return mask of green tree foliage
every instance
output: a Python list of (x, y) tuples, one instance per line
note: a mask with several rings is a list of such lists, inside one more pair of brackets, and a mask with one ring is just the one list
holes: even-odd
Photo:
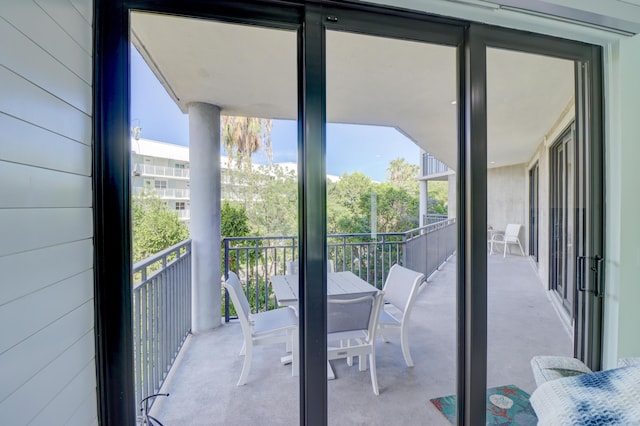
[(359, 172), (351, 174), (344, 174), (339, 181), (327, 184), (327, 233), (363, 233), (370, 232), (370, 211), (367, 207), (366, 201), (371, 195), (373, 188), (373, 183), (369, 177)]
[(448, 181), (430, 181), (428, 184), (428, 198), (427, 213), (443, 214), (447, 214), (448, 210)]
[(244, 199), (253, 235), (295, 235), (298, 231), (298, 184), (295, 172), (278, 165), (258, 167), (259, 173), (254, 173), (248, 177), (248, 184), (244, 188)]
[(138, 194), (132, 197), (132, 223), (133, 257), (134, 263), (145, 259), (169, 247), (189, 238), (189, 231), (187, 226), (179, 220), (176, 212), (172, 210), (160, 199), (155, 190), (147, 186)]
[(328, 233), (372, 233), (372, 203), (375, 199), (376, 232), (400, 232), (415, 228), (419, 223), (418, 218), (419, 204), (417, 183), (414, 176), (408, 181), (399, 180), (391, 182), (375, 183), (368, 177), (361, 173), (357, 172), (349, 175), (343, 175), (339, 181), (328, 185), (327, 210)]
[(221, 209), (221, 235), (224, 237), (231, 237), (248, 236), (250, 233), (250, 229), (248, 223), (248, 217), (244, 206), (235, 203), (233, 204), (227, 201), (223, 201)]
[(377, 232), (402, 232), (419, 227), (419, 201), (417, 197), (409, 191), (397, 186), (393, 183), (385, 182), (375, 186), (377, 210)]
[[(221, 209), (221, 234), (223, 238), (228, 237), (241, 237), (250, 235), (249, 220), (244, 206), (240, 204), (223, 201)], [(246, 258), (242, 252), (239, 260), (236, 252), (231, 252), (229, 256), (229, 269), (238, 272), (238, 261), (244, 262)], [(221, 248), (221, 271), (225, 272), (225, 251), (224, 244)], [(235, 246), (231, 242), (230, 247)]]
[(417, 197), (419, 193), (419, 184), (417, 180), (419, 172), (419, 166), (417, 165), (410, 164), (403, 158), (396, 158), (390, 162), (389, 166), (387, 169), (387, 181), (395, 186), (411, 193), (412, 195)]

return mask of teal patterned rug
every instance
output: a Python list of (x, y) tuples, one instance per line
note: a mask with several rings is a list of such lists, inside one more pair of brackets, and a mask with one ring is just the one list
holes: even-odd
[[(501, 425), (505, 426), (514, 425), (533, 426), (537, 425), (537, 417), (529, 402), (530, 395), (513, 384), (487, 389), (487, 409), (486, 413), (487, 417), (486, 425)], [(430, 399), (431, 403), (453, 424), (455, 424), (456, 408), (456, 395), (452, 395)]]

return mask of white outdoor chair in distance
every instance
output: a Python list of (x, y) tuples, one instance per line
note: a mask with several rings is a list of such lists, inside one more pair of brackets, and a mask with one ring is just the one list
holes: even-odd
[(399, 333), (401, 336), (401, 343), (403, 355), (407, 366), (412, 367), (414, 366), (409, 347), (408, 328), (409, 317), (420, 285), (424, 278), (424, 274), (409, 269), (396, 264), (391, 267), (383, 288), (384, 294), (384, 300), (395, 307), (401, 313), (396, 317), (383, 308), (380, 310), (378, 326), (381, 337), (386, 342), (388, 342), (387, 336), (391, 333)]
[[(375, 395), (379, 395), (375, 359), (375, 336), (378, 317), (383, 295), (382, 290), (368, 295), (342, 296), (329, 297), (327, 301), (327, 322), (328, 342), (340, 342), (340, 347), (328, 346), (327, 360), (332, 360), (345, 358), (349, 359), (357, 355), (360, 360), (360, 371), (364, 371), (366, 367), (366, 358), (368, 354), (370, 372), (373, 391)], [(349, 342), (347, 347), (342, 342)]]
[(521, 250), (522, 256), (525, 256), (524, 251), (521, 244), (518, 236), (522, 224), (508, 224), (505, 230), (504, 234), (500, 233), (494, 233), (490, 241), (490, 253), (493, 254), (493, 244), (504, 244), (504, 250), (503, 257), (506, 257), (507, 249), (509, 244), (517, 244)]
[(229, 277), (224, 284), (228, 292), (241, 324), (244, 340), (240, 354), (245, 356), (242, 372), (237, 385), (245, 385), (250, 371), (254, 346), (261, 345), (283, 343), (292, 350), (292, 374), (296, 375), (298, 370), (297, 359), (297, 334), (298, 320), (294, 310), (288, 307), (271, 310), (251, 315), (250, 307), (237, 276), (234, 272), (229, 272)]

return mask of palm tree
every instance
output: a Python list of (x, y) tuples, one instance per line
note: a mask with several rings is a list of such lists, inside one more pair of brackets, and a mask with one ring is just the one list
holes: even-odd
[(387, 177), (388, 181), (397, 186), (406, 190), (410, 190), (417, 191), (418, 187), (417, 180), (419, 169), (420, 168), (416, 165), (409, 164), (404, 158), (396, 158), (390, 162), (389, 166), (387, 169)]
[(272, 159), (272, 149), (270, 133), (272, 126), (272, 120), (260, 118), (232, 116), (221, 116), (222, 140), (230, 159), (235, 161), (239, 169), (244, 165), (251, 165), (251, 156), (256, 152), (261, 149), (265, 152), (269, 161)]

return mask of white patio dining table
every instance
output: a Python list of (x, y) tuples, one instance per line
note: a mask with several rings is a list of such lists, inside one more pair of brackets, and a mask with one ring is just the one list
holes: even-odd
[[(328, 273), (327, 286), (327, 293), (329, 297), (333, 296), (348, 295), (364, 295), (373, 293), (378, 290), (366, 281), (349, 271), (343, 271), (341, 272), (332, 272)], [(291, 275), (275, 275), (270, 277), (271, 284), (278, 304), (284, 306), (297, 305), (298, 301), (298, 283), (299, 279), (297, 274)]]
[[(366, 295), (375, 293), (378, 289), (353, 273), (349, 271), (328, 272), (327, 283), (327, 297), (347, 295), (351, 295), (355, 297), (359, 295)], [(284, 306), (294, 306), (298, 304), (298, 288), (299, 278), (296, 273), (291, 275), (275, 275), (270, 277), (271, 284), (278, 304)], [(328, 376), (330, 380), (335, 378), (335, 374), (329, 362), (327, 366)]]

